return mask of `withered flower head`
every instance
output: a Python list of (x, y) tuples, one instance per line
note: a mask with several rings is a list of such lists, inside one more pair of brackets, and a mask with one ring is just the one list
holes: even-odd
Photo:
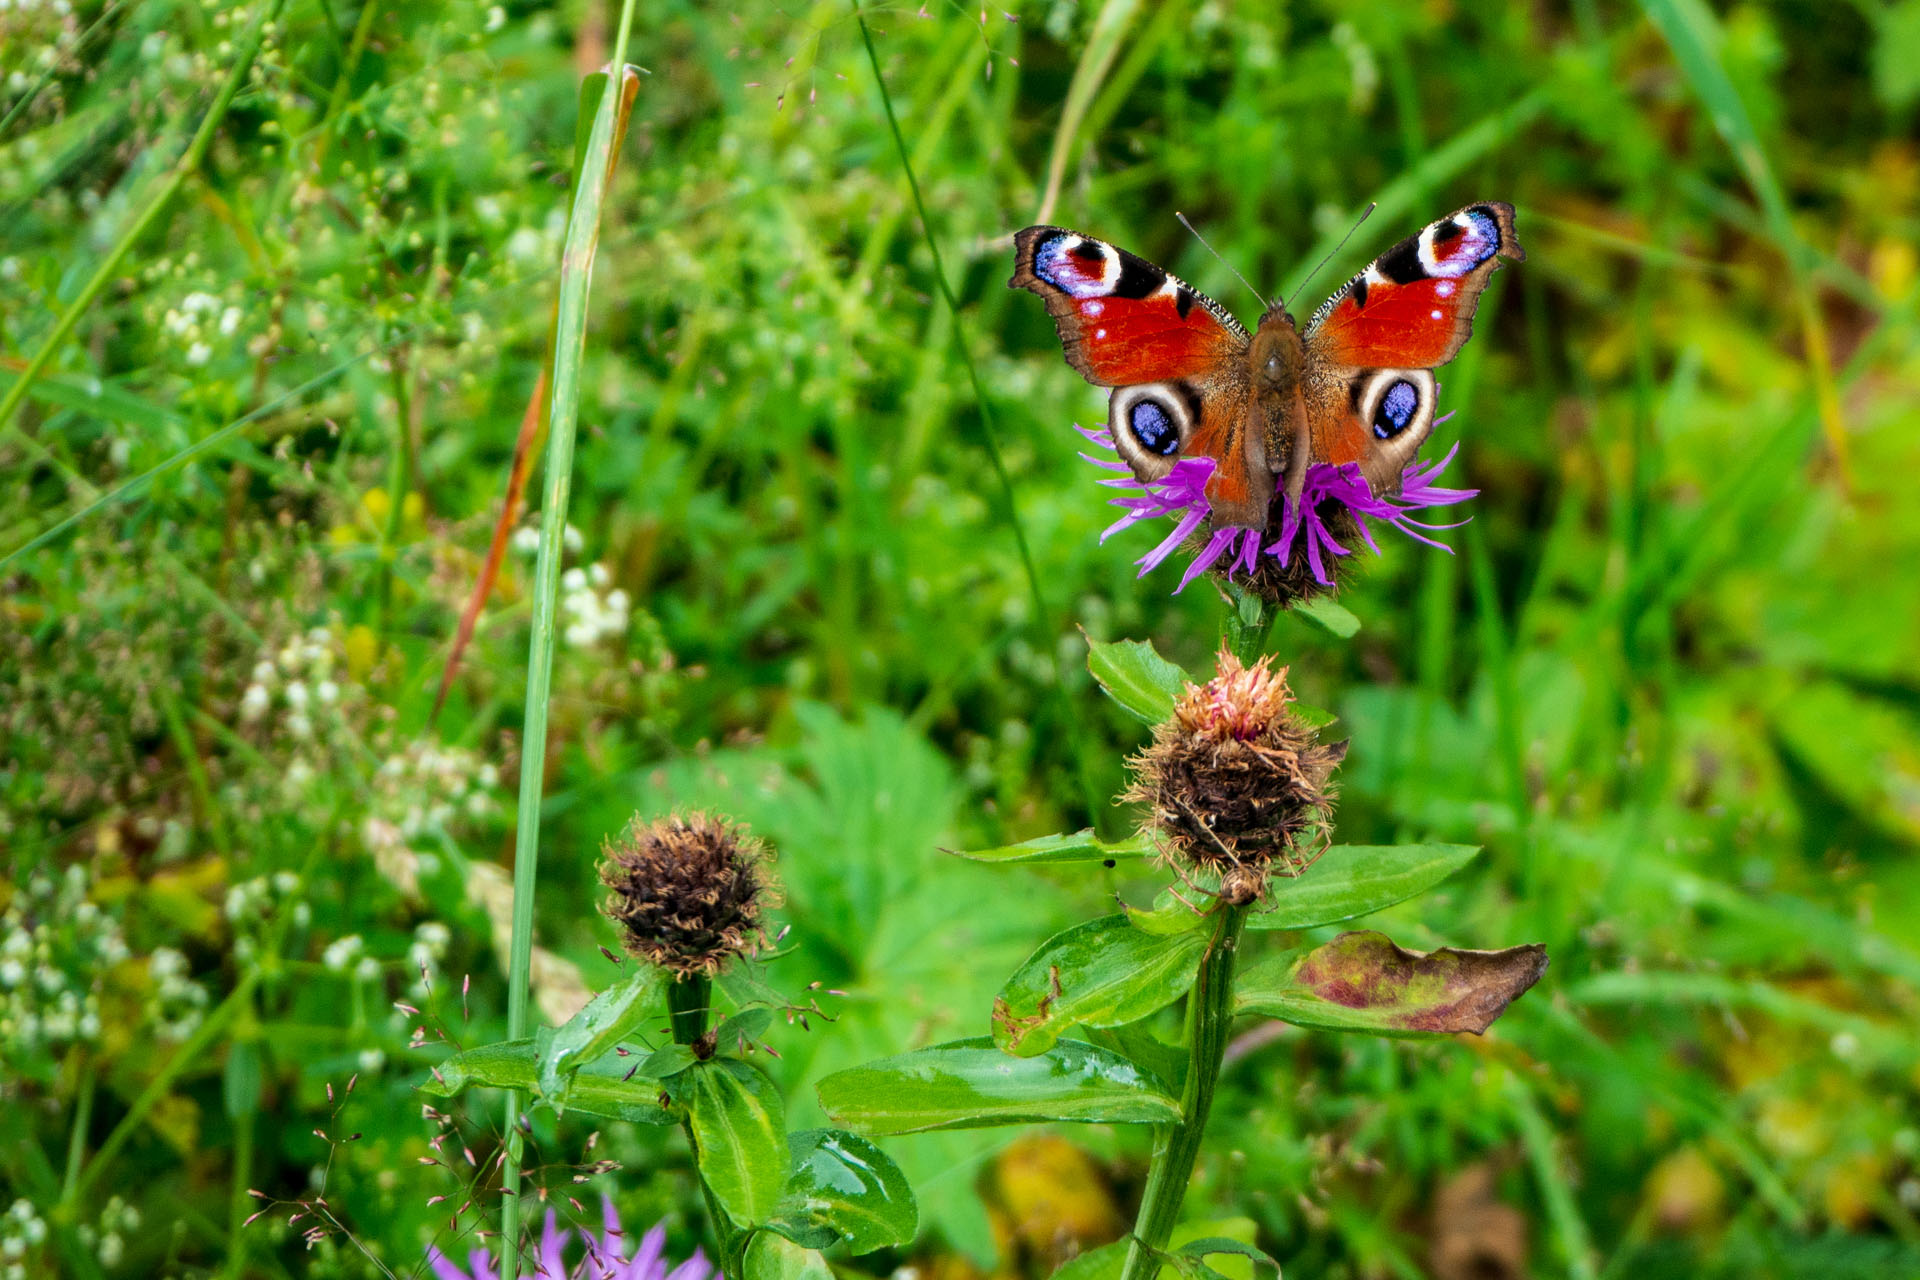
[(1223, 899), (1241, 905), (1263, 895), (1271, 875), (1297, 876), (1319, 855), (1330, 821), (1334, 799), (1327, 780), (1346, 753), (1346, 743), (1319, 744), (1316, 731), (1289, 708), (1293, 700), (1282, 668), (1275, 670), (1264, 657), (1249, 668), (1223, 649), (1215, 678), (1200, 686), (1189, 686), (1168, 720), (1156, 727), (1153, 744), (1130, 761), (1136, 778), (1125, 798), (1150, 805), (1149, 825), (1176, 866), (1218, 875)]
[(636, 817), (618, 839), (608, 842), (600, 869), (600, 880), (612, 890), (601, 909), (620, 928), (625, 950), (682, 978), (719, 973), (733, 957), (748, 954), (764, 941), (762, 911), (777, 903), (777, 893), (766, 870), (767, 848), (740, 824), (699, 812), (646, 821)]

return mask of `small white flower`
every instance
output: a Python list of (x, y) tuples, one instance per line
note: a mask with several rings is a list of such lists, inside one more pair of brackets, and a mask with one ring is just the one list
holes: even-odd
[(195, 341), (189, 348), (185, 358), (188, 365), (194, 367), (204, 366), (210, 358), (212, 353), (211, 347), (203, 341)]
[(296, 711), (302, 711), (307, 707), (309, 699), (309, 691), (303, 682), (296, 680), (289, 683), (284, 691), (284, 696), (289, 707)]
[(331, 680), (322, 680), (316, 684), (314, 691), (315, 697), (323, 704), (331, 704), (336, 701), (339, 691), (339, 686)]
[(499, 5), (489, 7), (485, 22), (485, 30), (489, 33), (495, 32), (503, 28), (508, 18), (503, 7)]

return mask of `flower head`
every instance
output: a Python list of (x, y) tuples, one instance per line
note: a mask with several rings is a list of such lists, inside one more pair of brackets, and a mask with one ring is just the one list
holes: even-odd
[[(570, 1269), (564, 1262), (564, 1252), (574, 1230), (559, 1228), (554, 1211), (548, 1211), (536, 1261), (531, 1271), (521, 1271), (537, 1280), (723, 1280), (697, 1247), (690, 1259), (671, 1267), (664, 1255), (666, 1224), (658, 1224), (643, 1236), (634, 1255), (626, 1257), (624, 1234), (611, 1200), (603, 1197), (604, 1228), (600, 1235), (583, 1229), (584, 1252)], [(426, 1256), (437, 1280), (499, 1280), (490, 1255), (486, 1250), (473, 1250), (464, 1270), (433, 1246)]]
[(1274, 669), (1266, 657), (1248, 667), (1223, 649), (1214, 679), (1186, 690), (1169, 719), (1156, 727), (1153, 744), (1130, 762), (1136, 778), (1126, 797), (1149, 805), (1149, 824), (1174, 864), (1219, 876), (1221, 897), (1242, 904), (1261, 896), (1271, 875), (1297, 875), (1318, 856), (1334, 802), (1327, 781), (1345, 754), (1345, 743), (1320, 745), (1316, 730), (1292, 710), (1285, 669)]
[[(1478, 491), (1444, 488), (1433, 483), (1455, 457), (1457, 446), (1436, 464), (1409, 463), (1394, 494), (1375, 494), (1356, 463), (1313, 465), (1308, 469), (1300, 503), (1290, 503), (1279, 480), (1265, 530), (1233, 525), (1208, 526), (1212, 506), (1205, 493), (1217, 464), (1207, 457), (1182, 459), (1160, 480), (1140, 482), (1122, 461), (1082, 453), (1093, 465), (1118, 473), (1099, 482), (1124, 492), (1110, 501), (1127, 513), (1102, 533), (1101, 541), (1152, 517), (1174, 517), (1177, 523), (1164, 539), (1136, 561), (1142, 576), (1160, 565), (1191, 537), (1205, 535), (1175, 590), (1182, 590), (1198, 575), (1213, 569), (1230, 578), (1243, 575), (1257, 593), (1280, 604), (1309, 597), (1334, 587), (1336, 571), (1357, 540), (1379, 554), (1367, 521), (1375, 518), (1428, 545), (1451, 550), (1427, 534), (1455, 525), (1429, 525), (1411, 518), (1415, 511), (1460, 503)], [(1110, 431), (1075, 428), (1097, 447), (1117, 452)]]
[(701, 813), (642, 822), (637, 816), (618, 840), (607, 843), (599, 877), (611, 891), (601, 910), (620, 927), (626, 951), (682, 977), (718, 974), (733, 957), (750, 952), (763, 938), (762, 915), (775, 896), (765, 870), (766, 847), (734, 822)]

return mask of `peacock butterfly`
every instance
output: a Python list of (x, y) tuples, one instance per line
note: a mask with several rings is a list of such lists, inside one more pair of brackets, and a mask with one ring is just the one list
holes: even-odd
[(1055, 226), (1033, 226), (1016, 233), (1016, 269), (1008, 285), (1039, 294), (1054, 319), (1069, 363), (1093, 384), (1111, 388), (1108, 427), (1121, 457), (1142, 485), (1165, 479), (1183, 459), (1209, 458), (1214, 464), (1204, 492), (1215, 528), (1265, 529), (1275, 493), (1296, 513), (1311, 464), (1356, 464), (1374, 496), (1391, 497), (1433, 425), (1436, 384), (1431, 370), (1453, 359), (1470, 335), (1476, 302), (1501, 259), (1524, 260), (1509, 203), (1483, 202), (1466, 206), (1390, 248), (1324, 303), (1301, 329), (1283, 305), (1271, 305), (1251, 335), (1222, 305), (1143, 259), (1106, 242)]

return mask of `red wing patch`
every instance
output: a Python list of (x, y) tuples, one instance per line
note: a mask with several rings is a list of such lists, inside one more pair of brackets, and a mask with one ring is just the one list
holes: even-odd
[(1118, 387), (1203, 376), (1224, 362), (1240, 357), (1249, 340), (1246, 331), (1221, 306), (1145, 260), (1109, 244), (1056, 227), (1030, 227), (1016, 234), (1016, 268), (1009, 287), (1024, 288), (1042, 297), (1055, 321), (1068, 362), (1093, 384)]
[(1324, 304), (1310, 319), (1303, 339), (1316, 359), (1330, 365), (1369, 368), (1431, 369), (1452, 359), (1471, 334), (1473, 312), (1490, 276), (1503, 259), (1525, 260), (1513, 226), (1513, 207), (1501, 202), (1472, 205), (1436, 222), (1388, 250)]

